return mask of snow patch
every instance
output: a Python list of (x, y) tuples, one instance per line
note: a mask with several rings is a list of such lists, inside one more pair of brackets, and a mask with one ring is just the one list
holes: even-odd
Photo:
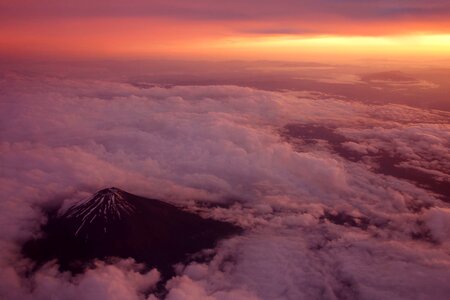
[[(75, 233), (76, 237), (87, 224), (92, 224), (96, 218), (101, 219), (101, 221), (107, 222), (113, 220), (119, 220), (123, 217), (131, 214), (135, 211), (135, 206), (124, 198), (123, 192), (116, 188), (108, 188), (98, 192), (91, 198), (80, 202), (69, 208), (63, 216), (69, 218), (80, 219), (80, 224)], [(104, 226), (104, 234), (108, 229)]]

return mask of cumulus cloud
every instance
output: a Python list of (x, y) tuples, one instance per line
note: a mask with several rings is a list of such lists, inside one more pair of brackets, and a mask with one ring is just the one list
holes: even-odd
[(450, 210), (447, 208), (430, 208), (424, 215), (424, 219), (427, 226), (433, 238), (440, 242), (445, 243), (450, 243), (450, 238), (448, 233), (450, 229)]
[[(67, 272), (63, 273), (59, 272), (54, 262), (49, 263), (33, 275), (31, 282), (19, 282), (22, 280), (16, 277), (12, 280), (8, 275), (12, 275), (11, 270), (8, 274), (5, 272), (2, 277), (7, 280), (2, 282), (2, 293), (5, 299), (81, 299), (85, 300), (94, 299), (144, 299), (146, 292), (154, 287), (159, 280), (159, 273), (154, 269), (146, 273), (142, 273), (144, 266), (137, 264), (131, 259), (117, 261), (114, 265), (104, 263), (99, 261), (95, 262), (94, 268), (88, 270), (82, 275), (73, 276)], [(26, 286), (19, 286), (22, 284)]]
[[(318, 100), (314, 95), (264, 91), (232, 86), (181, 86), (144, 88), (113, 80), (86, 80), (40, 76), (18, 76), (10, 74), (1, 78), (1, 142), (0, 147), (2, 170), (0, 181), (3, 198), (0, 202), (1, 282), (0, 295), (10, 298), (48, 298), (52, 296), (67, 299), (138, 299), (159, 297), (151, 292), (159, 277), (156, 270), (148, 272), (130, 259), (111, 263), (98, 262), (83, 274), (75, 275), (59, 272), (56, 265), (51, 264), (28, 277), (32, 263), (20, 256), (20, 245), (32, 236), (39, 234), (39, 226), (46, 222), (42, 208), (63, 206), (84, 198), (103, 187), (114, 186), (148, 197), (164, 199), (206, 216), (237, 223), (246, 229), (243, 235), (224, 241), (213, 251), (211, 261), (177, 266), (178, 275), (166, 283), (167, 299), (334, 299), (338, 298), (381, 299), (391, 298), (412, 299), (432, 295), (436, 299), (444, 299), (449, 292), (446, 282), (450, 279), (450, 255), (446, 249), (449, 205), (441, 200), (433, 190), (396, 175), (376, 172), (371, 155), (399, 156), (399, 165), (420, 168), (421, 172), (442, 182), (449, 181), (448, 151), (449, 131), (448, 114), (436, 111), (426, 111), (398, 105), (374, 106), (322, 96)], [(286, 137), (279, 133), (289, 124), (301, 124), (303, 130), (319, 125), (341, 137), (309, 134)], [(363, 157), (356, 161), (339, 152), (342, 147)]]

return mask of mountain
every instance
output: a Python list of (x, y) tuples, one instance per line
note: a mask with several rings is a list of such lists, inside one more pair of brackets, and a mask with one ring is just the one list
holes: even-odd
[(75, 272), (80, 272), (94, 259), (106, 259), (110, 257), (133, 258), (138, 262), (146, 264), (149, 268), (156, 267), (166, 278), (173, 275), (172, 265), (185, 259), (188, 255), (206, 248), (213, 248), (218, 240), (239, 232), (240, 228), (229, 223), (204, 218), (162, 201), (137, 196), (114, 187), (101, 190), (90, 198), (74, 205), (63, 212), (50, 214), (47, 224), (42, 227), (42, 237), (28, 241), (23, 248), (23, 254), (36, 261), (38, 266), (52, 259), (57, 259), (60, 265), (60, 269)]

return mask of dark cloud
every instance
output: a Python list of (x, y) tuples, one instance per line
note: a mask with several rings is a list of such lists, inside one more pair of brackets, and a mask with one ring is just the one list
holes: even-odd
[(270, 28), (266, 27), (262, 27), (260, 28), (252, 28), (246, 29), (241, 31), (241, 33), (250, 34), (274, 35), (293, 35), (312, 34), (317, 33), (313, 30), (309, 29), (301, 29), (293, 28), (285, 27), (287, 28), (274, 27)]
[(198, 0), (187, 3), (183, 1), (173, 1), (169, 2), (156, 0), (148, 1), (139, 0), (132, 3), (120, 0), (91, 2), (87, 1), (67, 2), (49, 0), (34, 2), (21, 0), (17, 1), (3, 1), (0, 5), (2, 15), (12, 17), (28, 16), (63, 17), (77, 16), (86, 17), (100, 16), (107, 17), (146, 17), (153, 16), (200, 20), (250, 20), (269, 21), (274, 20), (302, 18), (322, 17), (326, 15), (339, 17), (359, 19), (395, 19), (404, 17), (423, 18), (443, 18), (448, 17), (450, 10), (449, 4), (444, 1), (432, 1), (425, 4), (421, 1), (356, 1), (352, 0), (340, 1), (323, 0), (319, 1), (308, 0), (304, 1), (284, 0), (276, 3), (268, 0), (258, 1), (251, 0), (243, 1), (212, 1)]

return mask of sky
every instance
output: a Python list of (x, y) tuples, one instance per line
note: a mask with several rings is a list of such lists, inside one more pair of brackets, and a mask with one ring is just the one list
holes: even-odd
[(120, 0), (104, 1), (57, 1), (3, 0), (0, 4), (1, 53), (12, 57), (105, 58), (149, 58), (231, 60), (235, 59), (308, 60), (348, 61), (355, 58), (448, 60), (450, 55), (450, 1), (388, 0), (365, 1), (345, 0), (296, 1), (292, 0), (270, 1), (266, 0), (224, 1), (211, 0), (176, 1), (142, 0), (128, 1)]

